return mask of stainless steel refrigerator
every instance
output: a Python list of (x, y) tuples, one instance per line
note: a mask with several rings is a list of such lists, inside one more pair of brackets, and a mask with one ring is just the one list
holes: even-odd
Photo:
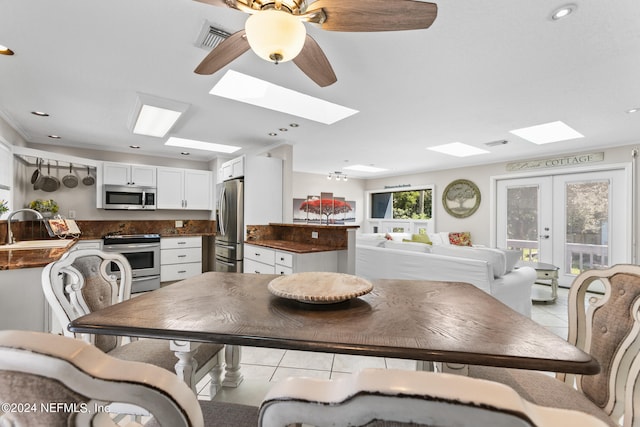
[(223, 182), (220, 187), (219, 199), (217, 209), (217, 230), (215, 240), (215, 271), (230, 272), (243, 272), (243, 253), (244, 231), (244, 179), (234, 179)]

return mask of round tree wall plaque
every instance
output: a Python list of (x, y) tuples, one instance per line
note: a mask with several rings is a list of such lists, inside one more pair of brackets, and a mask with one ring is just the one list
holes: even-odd
[(463, 179), (459, 179), (452, 182), (446, 187), (443, 193), (442, 200), (443, 205), (446, 211), (451, 215), (458, 218), (465, 218), (471, 216), (479, 207), (481, 200), (481, 195), (477, 186), (471, 181)]

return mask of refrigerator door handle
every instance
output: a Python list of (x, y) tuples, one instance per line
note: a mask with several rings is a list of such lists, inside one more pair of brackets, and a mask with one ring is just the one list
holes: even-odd
[(232, 263), (224, 261), (219, 258), (216, 258), (216, 262), (218, 263), (232, 267), (236, 265), (235, 263)]
[(235, 249), (236, 247), (236, 245), (226, 245), (219, 242), (215, 242), (215, 246), (227, 249)]
[(223, 185), (221, 190), (219, 204), (219, 226), (221, 235), (224, 236), (226, 233), (224, 221), (225, 221), (226, 209), (225, 210), (226, 202), (226, 187)]

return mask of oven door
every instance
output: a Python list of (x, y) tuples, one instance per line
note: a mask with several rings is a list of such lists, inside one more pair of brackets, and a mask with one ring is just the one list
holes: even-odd
[(151, 276), (137, 277), (132, 280), (131, 293), (136, 293), (150, 291), (160, 288), (160, 275)]
[[(158, 243), (137, 243), (135, 244), (126, 244), (104, 245), (103, 250), (106, 252), (114, 252), (122, 254), (128, 261), (132, 270), (132, 276), (135, 278), (139, 277), (160, 275), (160, 250)], [(108, 268), (110, 273), (117, 273), (117, 269), (113, 263)]]

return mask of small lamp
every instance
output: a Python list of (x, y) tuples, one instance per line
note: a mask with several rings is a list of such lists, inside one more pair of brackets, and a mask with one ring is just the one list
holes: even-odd
[(245, 24), (245, 29), (248, 43), (253, 51), (260, 57), (268, 61), (277, 63), (289, 61), (295, 58), (300, 52), (304, 45), (306, 37), (306, 30), (304, 25), (298, 18), (287, 12), (274, 9), (260, 11), (255, 13), (248, 18)]

